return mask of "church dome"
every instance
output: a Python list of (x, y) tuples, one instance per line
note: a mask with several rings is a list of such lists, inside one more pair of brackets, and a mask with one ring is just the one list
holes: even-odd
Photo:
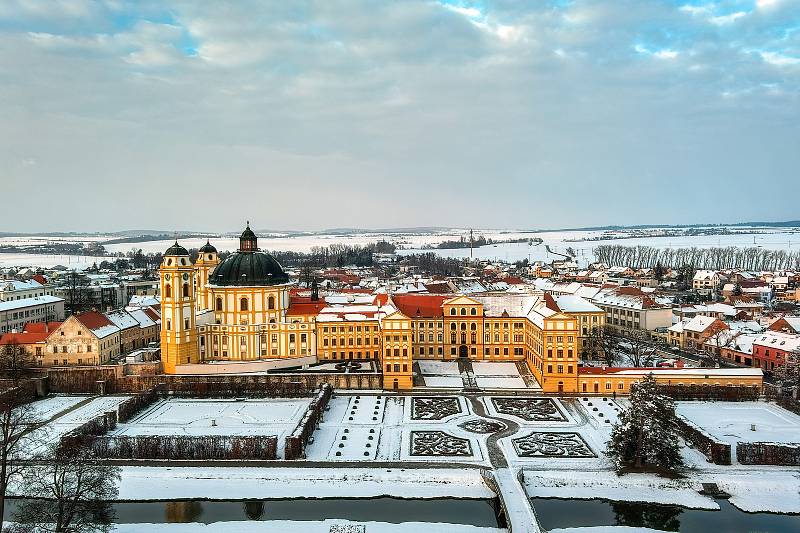
[(169, 248), (168, 248), (164, 254), (164, 256), (189, 256), (189, 252), (182, 246), (178, 244), (177, 239), (174, 244)]
[(209, 240), (206, 241), (208, 242), (199, 249), (199, 253), (203, 254), (210, 253), (217, 253), (217, 249), (212, 245), (211, 245)]
[(209, 279), (209, 283), (218, 286), (268, 286), (285, 284), (289, 282), (289, 277), (275, 258), (269, 254), (258, 249), (257, 237), (251, 229), (248, 222), (247, 226), (240, 238), (240, 246), (239, 250), (227, 258), (215, 268)]
[(209, 279), (210, 284), (218, 286), (268, 286), (284, 284), (289, 282), (289, 278), (275, 258), (269, 254), (260, 251), (248, 252), (238, 251), (227, 258), (215, 268)]

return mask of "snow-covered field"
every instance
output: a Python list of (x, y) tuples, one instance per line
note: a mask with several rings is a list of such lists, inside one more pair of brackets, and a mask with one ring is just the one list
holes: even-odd
[(688, 508), (705, 509), (719, 509), (719, 505), (714, 500), (697, 493), (702, 488), (699, 483), (689, 480), (671, 480), (648, 474), (629, 474), (619, 477), (612, 471), (596, 471), (588, 472), (577, 470), (532, 471), (526, 470), (524, 474), (525, 487), (530, 497), (581, 499), (603, 498), (618, 501), (643, 502), (670, 505), (677, 505)]
[[(800, 417), (774, 404), (763, 402), (676, 402), (676, 412), (704, 429), (713, 436), (735, 447), (736, 442), (757, 442), (800, 443)], [(755, 426), (755, 432), (750, 428)]]
[(276, 435), (281, 443), (284, 437), (293, 430), (309, 403), (309, 399), (252, 399), (240, 402), (231, 400), (170, 399), (158, 401), (144, 412), (127, 423), (119, 424), (113, 435), (224, 435), (228, 436), (245, 435)]
[[(644, 245), (664, 248), (737, 246), (742, 247), (759, 246), (767, 249), (796, 250), (800, 247), (800, 234), (797, 230), (776, 228), (732, 228), (733, 235), (706, 235), (671, 237), (660, 237), (657, 230), (651, 230), (644, 236), (621, 239), (608, 239), (603, 237), (625, 235), (641, 235), (630, 230), (607, 232), (596, 230), (577, 230), (534, 232), (515, 230), (483, 229), (474, 231), (474, 235), (499, 240), (542, 238), (542, 244), (514, 243), (503, 243), (476, 248), (472, 252), (474, 257), (480, 259), (512, 261), (527, 259), (532, 260), (556, 260), (569, 246), (575, 250), (580, 262), (585, 263), (593, 260), (593, 248), (603, 244), (616, 244), (628, 246)], [(308, 252), (313, 247), (327, 246), (331, 244), (364, 245), (386, 239), (399, 247), (398, 253), (405, 254), (428, 252), (422, 246), (435, 245), (444, 241), (468, 238), (469, 231), (462, 229), (445, 229), (426, 233), (407, 233), (403, 232), (301, 235), (285, 236), (267, 236), (259, 239), (259, 246), (265, 250)], [(0, 254), (0, 266), (36, 266), (49, 267), (62, 264), (71, 268), (84, 268), (103, 258), (75, 256), (21, 254)], [(10, 237), (0, 238), (0, 243), (20, 246), (41, 244), (51, 241), (74, 242), (100, 242), (107, 238), (98, 236), (57, 238), (33, 236), (21, 238)], [(172, 239), (137, 243), (128, 243), (105, 245), (106, 251), (113, 253), (126, 253), (134, 249), (141, 249), (146, 253), (162, 252), (172, 244)], [(232, 251), (238, 249), (238, 237), (211, 238), (213, 244), (221, 251)], [(434, 250), (439, 255), (446, 257), (469, 257), (470, 249)], [(189, 248), (198, 248), (206, 243), (204, 238), (181, 239), (181, 244)], [(548, 244), (554, 253), (546, 251)]]
[(211, 467), (207, 468), (179, 467), (168, 468), (122, 466), (122, 478), (118, 499), (129, 501), (158, 500), (175, 500), (199, 498), (217, 500), (288, 498), (309, 498), (376, 497), (380, 496), (424, 498), (492, 498), (496, 495), (485, 485), (478, 469), (415, 469), (331, 468), (305, 468)]
[[(111, 530), (117, 533), (138, 533), (144, 530), (156, 533), (193, 533), (197, 532), (250, 533), (331, 533), (333, 525), (342, 525), (348, 523), (341, 520), (327, 520), (323, 521), (254, 521), (217, 522), (210, 524), (195, 523), (175, 524), (118, 524)], [(405, 522), (400, 524), (379, 522), (359, 522), (368, 533), (418, 533), (423, 530), (427, 533), (505, 533), (506, 529), (457, 524), (437, 523)], [(630, 529), (619, 533), (639, 533), (645, 531)]]
[[(102, 397), (78, 396), (53, 396), (32, 403), (38, 416), (41, 420), (46, 420), (58, 414), (62, 413), (47, 424), (25, 436), (19, 451), (21, 456), (25, 457), (42, 452), (49, 446), (57, 443), (59, 438), (89, 420), (105, 412), (116, 410), (120, 403), (131, 396), (106, 396)], [(83, 402), (88, 402), (76, 408), (75, 407)]]

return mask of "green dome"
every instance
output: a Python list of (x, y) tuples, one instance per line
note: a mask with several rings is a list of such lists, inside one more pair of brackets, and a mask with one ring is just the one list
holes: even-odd
[(209, 283), (216, 286), (268, 286), (285, 284), (289, 282), (289, 277), (275, 258), (269, 254), (260, 251), (250, 252), (240, 252), (233, 253), (215, 268), (209, 279)]

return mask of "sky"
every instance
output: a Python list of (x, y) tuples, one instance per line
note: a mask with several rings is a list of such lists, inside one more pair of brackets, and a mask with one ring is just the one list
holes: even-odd
[(1, 0), (0, 5), (0, 231), (106, 231), (141, 228), (170, 230), (225, 231), (240, 228), (246, 219), (263, 229), (433, 227), (549, 228), (615, 224), (665, 224), (799, 219), (800, 209), (800, 0), (550, 0), (323, 0), (198, 2), (194, 0)]

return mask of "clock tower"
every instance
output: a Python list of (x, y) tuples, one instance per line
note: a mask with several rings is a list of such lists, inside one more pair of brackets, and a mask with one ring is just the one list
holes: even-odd
[(187, 250), (176, 242), (164, 254), (160, 270), (161, 318), (161, 356), (164, 373), (176, 373), (176, 365), (199, 363), (200, 359), (197, 341), (197, 335), (195, 318), (196, 302), (195, 270)]

